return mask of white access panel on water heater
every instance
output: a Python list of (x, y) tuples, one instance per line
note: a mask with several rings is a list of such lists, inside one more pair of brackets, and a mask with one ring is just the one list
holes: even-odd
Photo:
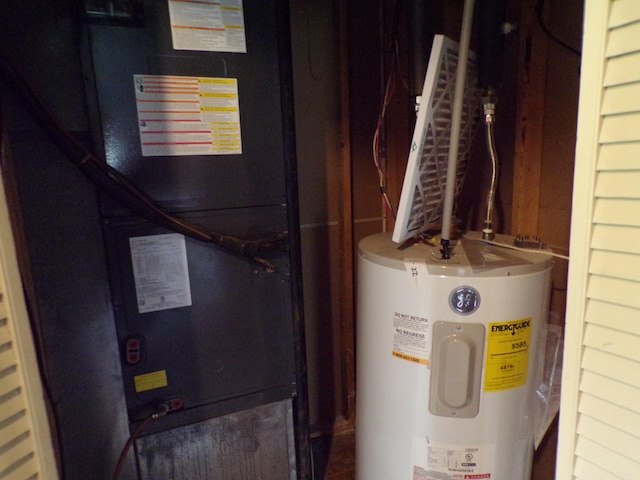
[[(360, 242), (358, 269), (356, 449), (356, 479), (361, 480), (465, 480), (469, 479), (522, 480), (529, 479), (534, 448), (533, 395), (542, 375), (541, 354), (550, 288), (551, 255), (516, 251), (482, 242), (479, 234), (473, 233), (458, 241), (450, 260), (441, 260), (439, 249), (419, 242), (399, 248), (388, 233), (369, 236)], [(497, 236), (499, 242), (512, 244), (513, 237)]]

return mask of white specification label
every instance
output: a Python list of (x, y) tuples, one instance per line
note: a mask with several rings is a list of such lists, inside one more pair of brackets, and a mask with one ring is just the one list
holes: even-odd
[(171, 25), (171, 30), (174, 49), (179, 50), (210, 51), (246, 53), (246, 41), (242, 0), (168, 0)]
[(467, 480), (492, 479), (491, 466), (486, 464), (492, 457), (494, 447), (490, 445), (475, 446), (451, 445), (434, 443), (418, 437), (414, 437), (413, 446), (413, 480)]
[(421, 317), (404, 313), (395, 312), (393, 322), (393, 348), (392, 355), (405, 360), (425, 365), (428, 365), (428, 358), (430, 350), (430, 336), (428, 319)]
[(185, 240), (183, 235), (175, 233), (137, 237), (129, 238), (139, 314), (187, 306), (192, 305), (187, 260)]

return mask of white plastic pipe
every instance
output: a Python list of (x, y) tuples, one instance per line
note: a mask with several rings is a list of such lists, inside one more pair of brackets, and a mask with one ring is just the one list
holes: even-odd
[(448, 244), (451, 232), (451, 224), (457, 179), (457, 164), (462, 113), (464, 101), (467, 66), (474, 7), (474, 0), (465, 0), (463, 14), (461, 36), (459, 44), (459, 48), (451, 126), (447, 174), (443, 210), (441, 238)]

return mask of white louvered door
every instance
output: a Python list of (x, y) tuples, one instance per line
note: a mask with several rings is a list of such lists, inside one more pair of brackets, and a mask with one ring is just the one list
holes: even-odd
[(18, 269), (13, 238), (9, 221), (6, 200), (1, 175), (0, 178), (0, 480), (54, 480), (58, 478), (53, 454), (50, 430), (45, 411), (42, 391)]
[(567, 310), (567, 324), (556, 479), (591, 480), (640, 479), (640, 0), (586, 0), (585, 19), (572, 220)]

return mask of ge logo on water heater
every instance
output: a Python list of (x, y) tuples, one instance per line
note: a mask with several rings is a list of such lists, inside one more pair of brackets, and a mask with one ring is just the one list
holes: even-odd
[(480, 301), (480, 294), (472, 287), (465, 286), (455, 289), (450, 296), (450, 306), (456, 313), (466, 315), (474, 312), (479, 307)]

